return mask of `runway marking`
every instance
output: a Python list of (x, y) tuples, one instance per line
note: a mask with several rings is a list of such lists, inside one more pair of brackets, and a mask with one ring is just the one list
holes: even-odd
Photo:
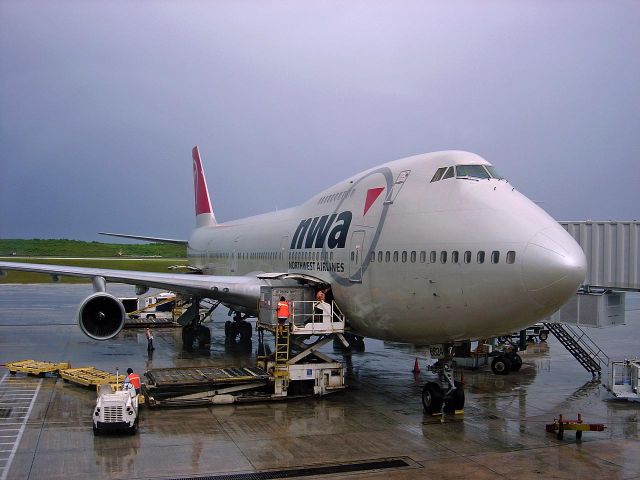
[[(8, 371), (0, 380), (0, 403), (7, 412), (6, 418), (0, 419), (0, 442), (3, 446), (0, 450), (0, 466), (0, 480), (6, 480), (13, 460), (16, 453), (42, 383), (42, 379), (37, 380), (35, 387), (33, 382), (20, 378), (8, 377)], [(6, 424), (3, 420), (9, 420)], [(8, 454), (7, 458), (3, 457)]]

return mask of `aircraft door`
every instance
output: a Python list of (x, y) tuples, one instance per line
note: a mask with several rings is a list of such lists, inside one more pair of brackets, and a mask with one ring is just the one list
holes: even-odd
[(237, 272), (238, 268), (238, 245), (239, 237), (234, 240), (230, 261), (230, 273), (233, 274)]
[(282, 237), (280, 248), (280, 252), (281, 256), (280, 263), (283, 269), (283, 273), (288, 271), (289, 261), (288, 257), (289, 251), (289, 235)]
[(360, 283), (362, 282), (362, 272), (365, 259), (363, 258), (366, 253), (365, 244), (366, 232), (362, 230), (359, 230), (352, 233), (350, 244), (349, 259), (349, 277), (350, 281)]

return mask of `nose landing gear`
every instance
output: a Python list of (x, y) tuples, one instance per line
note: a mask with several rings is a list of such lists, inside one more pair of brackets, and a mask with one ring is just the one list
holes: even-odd
[(438, 381), (431, 381), (426, 383), (423, 388), (422, 395), (422, 402), (425, 413), (432, 415), (442, 413), (453, 413), (464, 408), (465, 400), (465, 395), (463, 386), (461, 382), (454, 379), (454, 374), (453, 347), (451, 347), (447, 356), (443, 359), (437, 361), (429, 370), (437, 374)]

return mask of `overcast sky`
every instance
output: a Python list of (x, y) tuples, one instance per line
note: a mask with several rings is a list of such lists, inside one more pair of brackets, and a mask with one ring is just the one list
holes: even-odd
[(436, 150), (457, 149), (474, 151), (493, 163), (515, 186), (559, 220), (640, 220), (640, 1), (461, 1), (457, 2), (369, 1), (89, 2), (0, 0), (0, 238), (104, 239), (95, 233), (102, 230), (186, 239), (194, 223), (190, 148), (199, 144), (216, 216), (222, 221), (296, 205), (321, 190), (354, 173), (397, 158)]

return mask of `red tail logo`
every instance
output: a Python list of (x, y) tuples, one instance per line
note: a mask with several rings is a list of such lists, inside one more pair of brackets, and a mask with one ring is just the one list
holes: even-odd
[(196, 216), (205, 213), (212, 214), (212, 209), (207, 186), (200, 158), (198, 147), (196, 145), (192, 151), (195, 200), (195, 206)]

